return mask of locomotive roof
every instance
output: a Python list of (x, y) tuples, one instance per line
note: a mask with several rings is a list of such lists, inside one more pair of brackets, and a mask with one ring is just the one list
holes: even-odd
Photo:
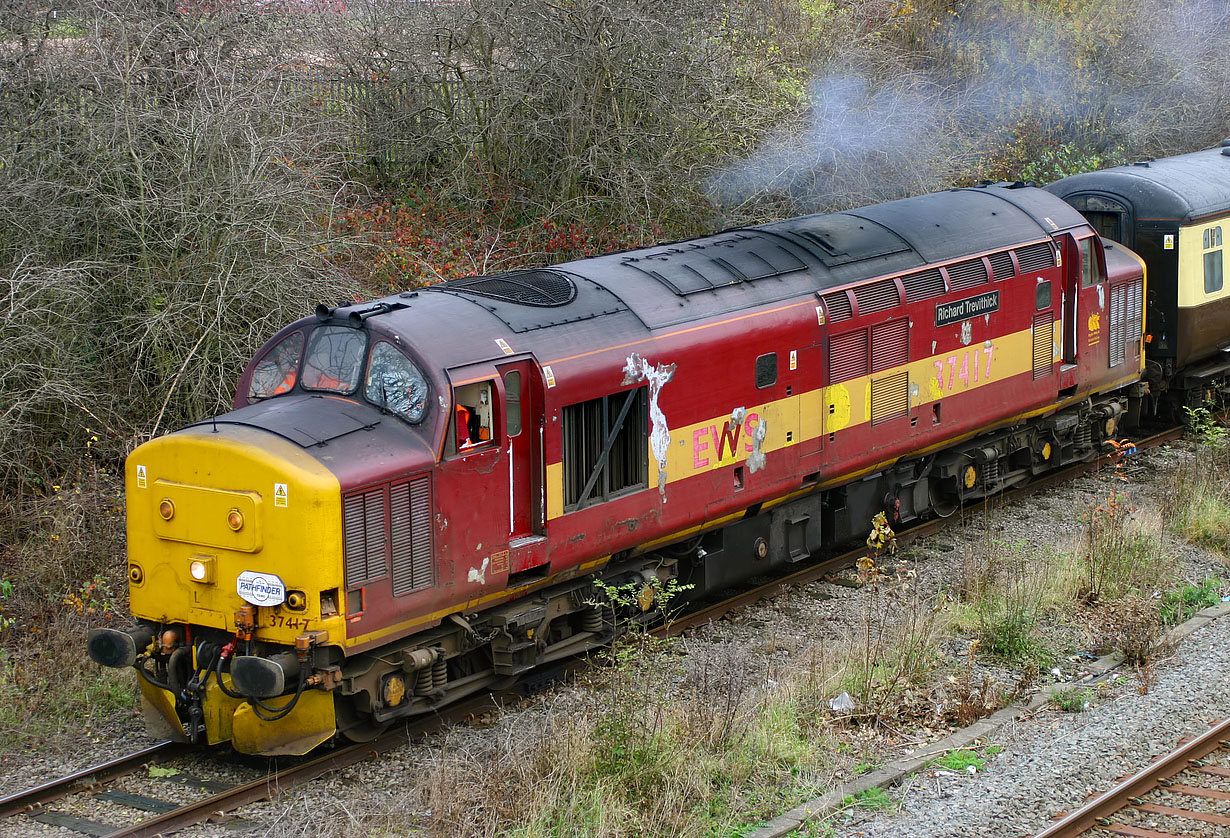
[(1185, 223), (1230, 210), (1230, 157), (1226, 153), (1230, 148), (1214, 148), (1157, 160), (1146, 161), (1067, 177), (1045, 187), (1050, 192), (1066, 199), (1079, 194), (1100, 194), (1119, 199), (1130, 207), (1138, 220), (1161, 220)]
[[(615, 333), (625, 341), (653, 331), (799, 297), (877, 277), (1038, 241), (1055, 231), (1085, 224), (1083, 217), (1056, 197), (1035, 188), (1001, 184), (934, 193), (837, 213), (812, 215), (758, 226), (731, 229), (715, 235), (574, 261), (542, 269), (460, 279), (383, 299), (396, 309), (377, 317), (380, 329), (400, 333), (445, 368), (499, 355), (492, 340), (501, 336), (517, 351), (535, 350), (541, 358), (556, 357), (608, 344)], [(485, 346), (475, 347), (475, 336), (482, 335)], [(486, 328), (480, 310), (492, 318)]]

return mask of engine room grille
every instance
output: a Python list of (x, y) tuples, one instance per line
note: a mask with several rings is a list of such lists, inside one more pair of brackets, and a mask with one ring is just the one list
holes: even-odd
[(863, 329), (831, 337), (829, 344), (829, 383), (834, 384), (862, 376), (868, 373), (868, 353), (867, 330)]
[(1054, 247), (1049, 241), (1021, 248), (1016, 251), (1021, 274), (1054, 267), (1055, 263)]
[(344, 566), (347, 588), (352, 589), (384, 576), (387, 572), (386, 549), (386, 490), (382, 488), (346, 497), (343, 504), (344, 544)]
[(871, 384), (871, 424), (873, 425), (904, 416), (908, 413), (909, 402), (908, 379), (908, 372), (903, 372), (874, 380)]
[(991, 254), (988, 258), (992, 269), (993, 279), (997, 281), (1012, 277), (1015, 273), (1012, 258), (1009, 252), (1004, 251), (999, 253)]
[(890, 279), (855, 288), (854, 292), (859, 308), (860, 314), (865, 314), (890, 308), (900, 303), (900, 297), (894, 280)]
[(1123, 363), (1125, 359), (1125, 337), (1127, 324), (1126, 311), (1127, 288), (1124, 284), (1111, 288), (1110, 316), (1109, 366), (1116, 366)]
[(425, 476), (390, 488), (390, 531), (392, 570), (392, 592), (395, 597), (430, 586), (433, 582), (432, 575), (430, 480)]
[(1032, 332), (1033, 380), (1053, 374), (1054, 336), (1053, 316), (1049, 313), (1045, 313), (1034, 316)]
[(351, 590), (385, 577), (392, 567), (392, 594), (398, 596), (430, 586), (433, 582), (430, 477), (422, 476), (388, 487), (381, 487), (345, 497), (343, 503), (344, 564), (346, 587)]
[(822, 298), (829, 322), (835, 322), (848, 319), (852, 316), (852, 307), (847, 293), (843, 291), (829, 294)]
[(872, 327), (871, 336), (871, 372), (877, 372), (906, 363), (909, 359), (909, 320), (905, 317)]
[[(1128, 325), (1127, 329), (1126, 346), (1133, 347), (1140, 347), (1139, 341), (1142, 335), (1143, 323), (1143, 281), (1138, 279), (1128, 284), (1127, 301), (1126, 299)], [(1132, 352), (1129, 357), (1135, 357), (1137, 352)]]
[(449, 290), (460, 291), (502, 301), (532, 306), (549, 307), (562, 306), (572, 301), (576, 296), (576, 286), (569, 277), (559, 272), (547, 270), (516, 271), (492, 276), (457, 279), (446, 284)]
[(913, 302), (941, 295), (946, 291), (943, 277), (939, 269), (931, 269), (902, 276), (907, 302)]
[(980, 259), (974, 259), (947, 266), (950, 283), (950, 290), (955, 291), (967, 289), (987, 282), (988, 278), (985, 263)]

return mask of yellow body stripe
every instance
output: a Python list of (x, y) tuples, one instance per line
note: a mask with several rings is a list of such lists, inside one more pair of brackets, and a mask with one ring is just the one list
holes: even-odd
[[(705, 421), (671, 429), (667, 461), (667, 484), (745, 461), (755, 450), (765, 454), (814, 440), (823, 435), (870, 423), (872, 382), (907, 373), (910, 409), (916, 409), (945, 397), (974, 390), (1032, 370), (1033, 329), (1026, 329), (1003, 336), (978, 342), (844, 382), (767, 402), (739, 407), (734, 413), (709, 418)], [(563, 466), (560, 461), (546, 465), (547, 518), (554, 519), (563, 515)], [(1059, 360), (1061, 321), (1052, 322), (1052, 361)], [(656, 486), (659, 474), (657, 459), (649, 456), (649, 486)]]

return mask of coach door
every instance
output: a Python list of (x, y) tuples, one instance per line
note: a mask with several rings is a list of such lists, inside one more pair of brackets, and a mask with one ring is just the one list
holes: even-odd
[(497, 365), (505, 396), (505, 443), (508, 455), (509, 529), (510, 542), (541, 535), (544, 531), (543, 487), (543, 400), (541, 376), (537, 364), (530, 358)]

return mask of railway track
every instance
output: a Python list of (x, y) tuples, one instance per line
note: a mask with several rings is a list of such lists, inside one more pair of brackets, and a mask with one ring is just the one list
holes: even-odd
[(1092, 798), (1081, 808), (1061, 818), (1033, 838), (1075, 838), (1079, 836), (1125, 836), (1129, 838), (1179, 838), (1195, 836), (1218, 836), (1230, 834), (1230, 723), (1227, 718), (1196, 738), (1183, 742), (1172, 751), (1109, 790)]
[[(272, 760), (266, 770), (248, 770), (249, 780), (203, 778), (201, 749), (168, 741), (0, 799), (0, 832), (7, 833), (23, 819), (100, 838), (166, 835), (205, 821), (229, 820), (238, 834), (243, 826), (232, 813), (255, 802), (271, 799), (286, 790), (347, 767), (374, 758), (436, 730), (498, 706), (518, 688), (466, 700), (442, 709), (438, 714), (399, 725), (370, 742), (342, 746), (300, 759)], [(809, 565), (793, 573), (686, 614), (654, 631), (661, 636), (675, 635), (771, 597), (791, 587), (807, 584), (852, 564), (867, 551), (860, 548)], [(998, 495), (994, 500), (1001, 503), (1020, 498), (1105, 466), (1099, 460), (1067, 467), (1030, 484)], [(937, 532), (973, 514), (980, 504), (951, 517), (931, 520), (902, 531), (897, 537), (900, 545)], [(148, 791), (151, 775), (172, 785), (195, 790), (196, 798), (180, 804)], [(114, 823), (75, 813), (81, 809), (96, 810), (98, 805), (81, 802), (89, 799), (105, 802), (108, 813), (126, 823)], [(1173, 427), (1136, 444), (1141, 450), (1179, 438), (1184, 431)], [(574, 671), (587, 665), (582, 655), (556, 669)], [(1045, 833), (1047, 838), (1081, 833)], [(1149, 832), (1120, 833), (1148, 838)]]

